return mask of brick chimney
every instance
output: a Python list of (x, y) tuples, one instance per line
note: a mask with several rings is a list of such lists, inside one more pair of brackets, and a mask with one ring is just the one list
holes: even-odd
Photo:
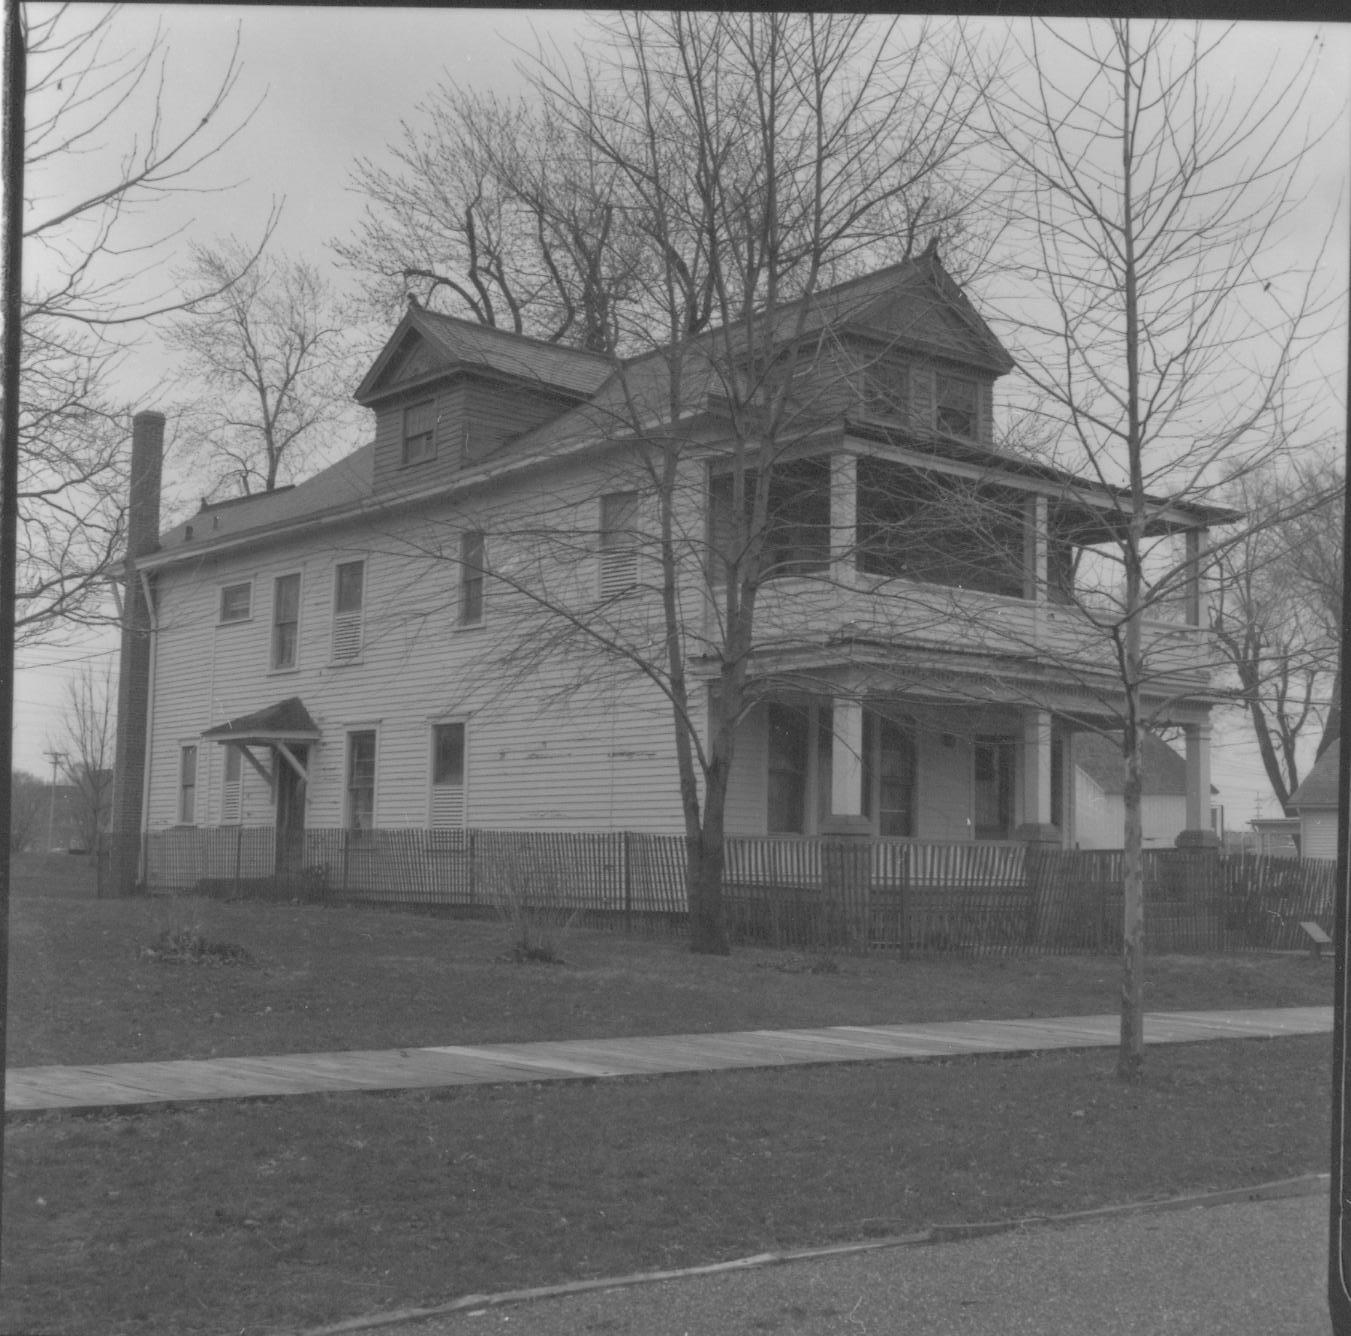
[(136, 562), (158, 548), (161, 477), (165, 416), (159, 412), (145, 411), (133, 416), (127, 525), (128, 543), (124, 572), (123, 607), (112, 820), (111, 895), (124, 896), (136, 894), (139, 874), (149, 696), (151, 620)]

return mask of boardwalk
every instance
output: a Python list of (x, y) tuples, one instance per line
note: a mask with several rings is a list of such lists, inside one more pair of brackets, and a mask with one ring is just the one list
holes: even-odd
[[(168, 1104), (206, 1100), (564, 1080), (582, 1080), (724, 1070), (1114, 1046), (1119, 1040), (1119, 1018), (1113, 1014), (1078, 1017), (761, 1031), (394, 1050), (10, 1069), (6, 1077), (6, 1113)], [(1333, 1025), (1330, 1006), (1218, 1012), (1150, 1013), (1145, 1020), (1146, 1042), (1158, 1044), (1329, 1033)]]

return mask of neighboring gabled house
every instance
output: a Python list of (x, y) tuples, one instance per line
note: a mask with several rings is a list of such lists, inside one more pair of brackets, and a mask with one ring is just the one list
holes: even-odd
[(1307, 859), (1336, 859), (1337, 851), (1339, 742), (1329, 746), (1316, 761), (1291, 797), (1288, 806), (1298, 820), (1298, 856)]
[[(1072, 827), (1076, 846), (1085, 849), (1113, 849), (1123, 847), (1125, 766), (1119, 739), (1082, 731), (1072, 737)], [(1163, 740), (1152, 734), (1144, 735), (1141, 760), (1142, 783), (1141, 816), (1144, 846), (1149, 847), (1173, 847), (1179, 834), (1187, 828), (1187, 779), (1185, 759)], [(1209, 807), (1211, 828), (1222, 838), (1218, 817), (1220, 809), (1212, 802)], [(1211, 786), (1212, 799), (1219, 793)]]
[[(411, 307), (356, 392), (375, 417), (374, 441), (311, 479), (271, 494), (206, 505), (135, 562), (153, 607), (143, 829), (231, 824), (276, 826), (278, 861), (293, 859), (303, 829), (373, 827), (682, 830), (670, 703), (626, 653), (589, 653), (598, 627), (632, 647), (661, 636), (650, 539), (654, 512), (634, 416), (689, 444), (679, 467), (681, 558), (713, 581), (730, 510), (726, 375), (774, 379), (776, 362), (716, 362), (703, 335), (683, 345), (678, 411), (666, 412), (674, 351), (620, 363)], [(862, 817), (877, 835), (941, 840), (1008, 839), (1024, 833), (1074, 844), (1067, 744), (1079, 730), (1108, 727), (1119, 691), (1099, 640), (1071, 601), (1077, 550), (1108, 538), (1120, 500), (1105, 487), (994, 449), (993, 384), (1013, 363), (932, 252), (822, 293), (785, 325), (785, 348), (806, 367), (791, 386), (806, 399), (793, 459), (772, 473), (765, 581), (749, 675), (759, 698), (741, 724), (726, 808), (729, 833), (816, 834), (831, 814)], [(1209, 826), (1210, 649), (1196, 579), (1182, 620), (1146, 628), (1158, 651), (1147, 700), (1187, 733), (1187, 826)], [(694, 579), (678, 592), (691, 680), (717, 678), (716, 599)], [(1150, 531), (1186, 534), (1193, 553), (1224, 511), (1157, 500)]]

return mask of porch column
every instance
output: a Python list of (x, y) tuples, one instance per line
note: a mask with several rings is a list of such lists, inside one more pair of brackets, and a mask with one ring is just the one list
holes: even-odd
[(1023, 710), (1022, 781), (1022, 823), (1017, 833), (1019, 838), (1044, 843), (1060, 843), (1060, 833), (1052, 823), (1052, 716), (1049, 710), (1030, 707)]
[(863, 705), (860, 696), (835, 697), (832, 703), (831, 804), (832, 817), (863, 821)]
[(1186, 827), (1177, 837), (1175, 843), (1180, 847), (1212, 847), (1218, 845), (1218, 837), (1210, 828), (1211, 755), (1211, 726), (1208, 722), (1184, 725), (1186, 772)]
[(1046, 497), (1031, 496), (1024, 503), (1024, 597), (1030, 600), (1043, 601), (1047, 598), (1048, 574), (1048, 503)]
[(830, 575), (833, 583), (851, 586), (856, 571), (857, 523), (857, 457), (851, 454), (837, 454), (832, 456), (830, 463)]

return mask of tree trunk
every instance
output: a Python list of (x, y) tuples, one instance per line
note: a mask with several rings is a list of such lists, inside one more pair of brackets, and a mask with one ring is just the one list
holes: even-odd
[(1126, 730), (1126, 777), (1124, 795), (1123, 908), (1123, 940), (1121, 986), (1121, 1017), (1117, 1075), (1123, 1081), (1139, 1081), (1143, 1075), (1144, 889), (1140, 748), (1139, 725), (1133, 719)]
[[(723, 904), (723, 879), (725, 863), (725, 838), (723, 818), (725, 791), (716, 794), (706, 793), (702, 826), (696, 835), (687, 836), (687, 860), (686, 879), (690, 910), (690, 950), (702, 954), (729, 955), (730, 951)], [(725, 790), (725, 784), (717, 780), (717, 787)], [(715, 782), (710, 778), (710, 790)]]

